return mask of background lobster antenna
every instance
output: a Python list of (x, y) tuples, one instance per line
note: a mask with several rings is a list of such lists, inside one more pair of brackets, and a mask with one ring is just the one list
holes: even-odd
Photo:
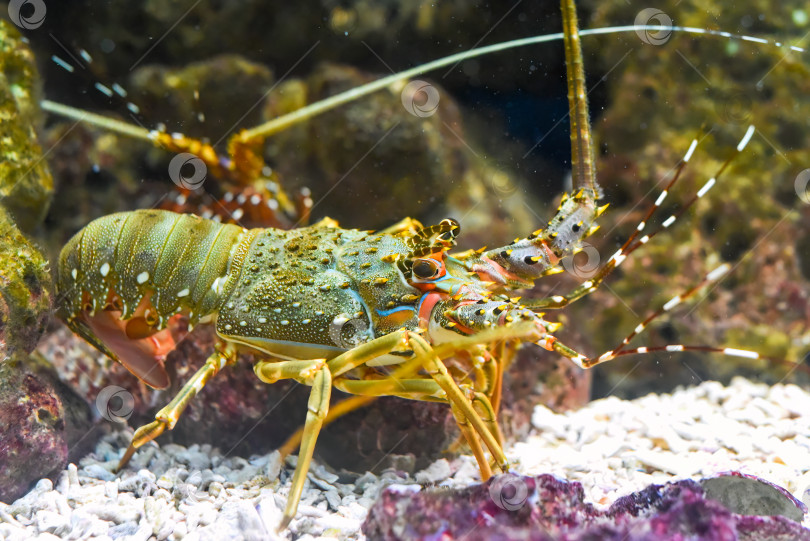
[[(478, 48), (444, 57), (382, 78), (311, 104), (276, 118), (251, 129), (245, 130), (236, 136), (244, 141), (265, 138), (292, 126), (328, 111), (334, 108), (413, 77), (472, 58), (520, 47), (551, 42), (565, 39), (561, 32), (508, 41)], [(807, 49), (794, 45), (785, 45), (780, 42), (703, 28), (663, 25), (625, 25), (621, 26), (581, 30), (577, 32), (578, 36), (605, 35), (643, 31), (654, 32), (663, 31), (714, 36), (730, 39), (755, 42), (778, 47), (788, 47), (790, 51), (804, 53)], [(150, 140), (150, 131), (130, 123), (90, 114), (80, 109), (43, 99), (41, 105), (43, 110), (71, 119), (143, 139)]]

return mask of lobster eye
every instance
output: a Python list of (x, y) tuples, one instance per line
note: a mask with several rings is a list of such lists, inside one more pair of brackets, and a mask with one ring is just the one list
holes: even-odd
[(435, 277), (438, 273), (441, 267), (440, 263), (432, 259), (417, 259), (414, 263), (412, 270), (415, 277), (423, 280)]

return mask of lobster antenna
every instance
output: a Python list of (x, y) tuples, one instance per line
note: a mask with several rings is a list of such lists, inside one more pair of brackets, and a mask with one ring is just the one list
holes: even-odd
[(137, 139), (149, 141), (153, 141), (150, 130), (131, 123), (122, 121), (112, 118), (82, 110), (77, 108), (45, 99), (40, 102), (40, 105), (43, 110), (57, 115), (104, 129), (116, 133)]
[[(520, 47), (551, 42), (565, 39), (562, 32), (507, 41), (478, 48), (444, 57), (362, 85), (311, 104), (276, 118), (239, 134), (242, 140), (265, 138), (303, 121), (319, 115), (334, 108), (413, 77), (472, 58)], [(580, 30), (578, 36), (606, 35), (644, 31), (653, 32), (664, 31), (713, 36), (765, 44), (780, 48), (784, 46), (794, 52), (804, 53), (807, 49), (794, 45), (786, 45), (780, 42), (703, 28), (668, 25), (625, 25), (620, 26)], [(141, 139), (151, 140), (150, 131), (126, 122), (88, 113), (80, 109), (43, 99), (41, 105), (43, 110), (81, 122), (99, 126), (112, 131), (137, 137)]]
[(594, 198), (599, 198), (595, 175), (595, 161), (591, 133), (581, 45), (576, 12), (574, 0), (561, 0), (561, 7), (563, 18), (564, 42), (569, 109), (572, 171), (574, 189), (585, 188), (591, 190)]

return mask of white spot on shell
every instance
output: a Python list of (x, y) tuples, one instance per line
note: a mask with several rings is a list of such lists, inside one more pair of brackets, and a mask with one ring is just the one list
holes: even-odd
[(177, 293), (177, 297), (180, 298), (188, 296), (190, 294), (190, 290), (187, 288), (185, 288)]
[(78, 272), (76, 268), (75, 268), (71, 270), (71, 275), (74, 280), (77, 280)]
[(258, 320), (258, 322), (263, 324), (266, 323), (267, 323), (267, 318), (261, 317), (259, 317)]
[(211, 290), (214, 292), (218, 294), (222, 293), (222, 289), (223, 289), (226, 278), (224, 277), (217, 277), (214, 281), (211, 286)]
[(109, 263), (105, 263), (101, 265), (99, 271), (102, 277), (106, 277), (110, 271), (110, 267)]
[(147, 281), (149, 280), (149, 273), (145, 271), (137, 275), (136, 280), (138, 284), (143, 284)]

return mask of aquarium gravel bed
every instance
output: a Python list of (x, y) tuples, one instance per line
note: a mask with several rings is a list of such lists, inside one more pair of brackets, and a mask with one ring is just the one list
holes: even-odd
[[(651, 395), (629, 401), (611, 397), (593, 402), (575, 412), (557, 414), (542, 406), (536, 407), (532, 420), (534, 428), (529, 438), (506, 447), (516, 472), (532, 475), (547, 473), (582, 483), (587, 500), (601, 507), (650, 484), (735, 471), (756, 475), (783, 487), (807, 504), (810, 482), (810, 394), (794, 385), (765, 386), (737, 378), (728, 386), (709, 381), (671, 394)], [(277, 452), (251, 457), (223, 457), (220, 451), (207, 445), (186, 447), (172, 444), (147, 446), (136, 455), (128, 469), (118, 477), (111, 473), (131, 433), (123, 431), (106, 436), (91, 455), (62, 472), (55, 483), (43, 479), (27, 495), (10, 505), (0, 504), (0, 537), (10, 540), (33, 538), (44, 539), (263, 539), (274, 538), (295, 463), (295, 456), (282, 463)], [(361, 526), (380, 489), (393, 483), (464, 487), (478, 481), (476, 462), (469, 455), (450, 460), (441, 459), (414, 475), (390, 470), (381, 475), (334, 473), (316, 462), (310, 472), (297, 517), (281, 538), (313, 539), (322, 536), (362, 540)]]

